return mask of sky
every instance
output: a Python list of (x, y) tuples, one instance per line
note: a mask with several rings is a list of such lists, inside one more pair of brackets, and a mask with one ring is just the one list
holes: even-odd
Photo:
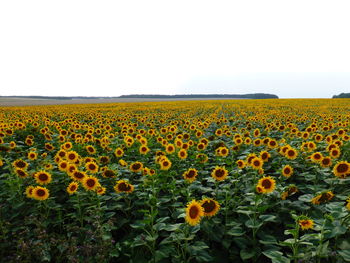
[(131, 94), (243, 94), (260, 92), (275, 94), (282, 98), (329, 98), (342, 92), (350, 92), (350, 36), (349, 32), (350, 18), (350, 1), (296, 0), (291, 1), (279, 0), (214, 1), (168, 0), (117, 1), (63, 0), (58, 1), (44, 0), (0, 1), (0, 95), (86, 96), (115, 96)]

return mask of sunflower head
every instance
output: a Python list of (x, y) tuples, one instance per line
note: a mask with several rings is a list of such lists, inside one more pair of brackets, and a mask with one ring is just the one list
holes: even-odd
[(350, 173), (350, 163), (346, 161), (340, 161), (334, 166), (333, 171), (334, 175), (340, 178), (344, 178), (348, 176)]
[(268, 176), (266, 177), (262, 177), (258, 182), (258, 186), (261, 187), (262, 193), (266, 194), (274, 191), (276, 186), (275, 181), (272, 177)]
[(69, 194), (70, 195), (74, 194), (78, 189), (79, 185), (77, 182), (71, 182), (66, 189), (66, 190)]
[(201, 206), (203, 207), (204, 211), (204, 216), (210, 217), (216, 215), (220, 208), (220, 207), (219, 203), (215, 200), (214, 199), (206, 198), (201, 201)]
[(130, 185), (126, 180), (119, 180), (115, 186), (114, 185), (114, 190), (118, 193), (123, 193), (121, 192), (128, 193), (132, 193), (134, 191), (134, 187), (131, 183)]
[(45, 171), (39, 171), (34, 174), (35, 179), (37, 183), (42, 185), (49, 184), (51, 182), (52, 178), (51, 174)]
[(48, 199), (49, 195), (49, 190), (47, 188), (39, 186), (35, 187), (32, 191), (32, 198), (33, 198), (37, 200), (42, 201)]
[(228, 175), (228, 172), (225, 167), (222, 167), (216, 166), (212, 172), (211, 175), (216, 181), (221, 181), (225, 180)]
[(91, 176), (87, 176), (82, 180), (82, 184), (83, 186), (86, 190), (90, 190), (92, 191), (96, 189), (99, 185), (98, 179), (95, 177)]
[(198, 172), (195, 168), (191, 168), (189, 169), (183, 173), (183, 176), (185, 180), (189, 182), (193, 182), (196, 178), (198, 174)]
[(298, 223), (302, 230), (304, 230), (313, 229), (314, 223), (314, 221), (313, 220), (306, 217), (301, 217), (298, 221)]
[(136, 173), (142, 171), (143, 167), (143, 164), (141, 162), (137, 161), (135, 162), (130, 165), (130, 169), (131, 171)]
[(186, 214), (185, 221), (192, 226), (194, 226), (200, 223), (201, 218), (204, 216), (204, 209), (198, 201), (194, 200), (192, 200), (187, 206), (185, 210)]
[(288, 178), (292, 175), (294, 171), (292, 167), (289, 165), (285, 165), (282, 169), (282, 175), (287, 178)]

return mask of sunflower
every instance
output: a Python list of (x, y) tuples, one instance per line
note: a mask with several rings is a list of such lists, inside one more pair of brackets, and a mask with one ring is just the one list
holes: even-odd
[(97, 173), (99, 168), (99, 166), (94, 162), (88, 162), (85, 164), (85, 168), (90, 172), (93, 173)]
[(167, 158), (165, 158), (161, 160), (159, 164), (160, 164), (160, 169), (163, 170), (169, 170), (171, 168), (172, 164), (172, 162)]
[(345, 178), (350, 172), (350, 163), (345, 161), (339, 161), (341, 162), (336, 162), (338, 163), (334, 166), (333, 171), (334, 175), (340, 178)]
[(32, 191), (32, 198), (34, 198), (34, 199), (42, 201), (47, 199), (49, 196), (49, 190), (46, 188), (40, 186), (36, 186)]
[(15, 173), (16, 173), (18, 177), (23, 178), (25, 178), (29, 176), (29, 174), (24, 170), (17, 168), (15, 169)]
[(332, 159), (329, 157), (326, 157), (322, 158), (322, 159), (320, 163), (321, 167), (325, 168), (328, 167), (332, 166)]
[(207, 146), (203, 143), (198, 143), (197, 146), (197, 150), (200, 151), (204, 150), (206, 147)]
[(59, 170), (64, 172), (67, 171), (68, 165), (69, 163), (65, 160), (61, 160), (58, 164), (58, 168)]
[(99, 187), (99, 183), (97, 178), (92, 176), (86, 176), (82, 181), (82, 183), (83, 187), (87, 190), (95, 190), (98, 185)]
[(105, 165), (109, 163), (110, 161), (110, 160), (109, 156), (100, 156), (99, 159), (99, 163), (103, 165)]
[(106, 178), (114, 178), (116, 175), (114, 171), (109, 169), (107, 169), (103, 171), (102, 176)]
[(219, 203), (215, 200), (208, 198), (201, 200), (201, 206), (203, 207), (204, 211), (204, 216), (211, 217), (215, 215), (216, 215), (220, 208), (220, 207)]
[(77, 190), (79, 185), (77, 182), (71, 182), (66, 189), (66, 190), (70, 195), (74, 194)]
[(334, 196), (333, 192), (329, 191), (328, 192), (324, 192), (318, 195), (313, 198), (312, 197), (311, 203), (317, 205), (330, 201)]
[(261, 159), (265, 162), (269, 161), (268, 160), (271, 156), (269, 152), (265, 151), (261, 151), (260, 154), (259, 153)]
[(65, 142), (65, 143), (61, 145), (61, 149), (68, 151), (73, 147), (72, 143), (70, 142)]
[(188, 156), (188, 154), (186, 150), (185, 149), (181, 149), (178, 153), (178, 157), (183, 160), (187, 158)]
[(198, 174), (198, 172), (195, 168), (191, 168), (189, 169), (183, 173), (184, 180), (185, 178), (187, 181), (192, 183), (196, 178)]
[(216, 154), (217, 156), (226, 157), (229, 153), (229, 152), (228, 148), (227, 148), (223, 146), (216, 149)]
[(329, 151), (329, 153), (330, 157), (334, 159), (338, 158), (341, 154), (341, 152), (339, 148), (335, 147), (333, 148)]
[(192, 200), (189, 204), (188, 202), (186, 209), (185, 208), (186, 215), (185, 219), (187, 223), (191, 225), (192, 226), (194, 226), (200, 223), (201, 218), (204, 216), (204, 208), (200, 205), (202, 204), (196, 201), (197, 200)]
[(171, 154), (175, 152), (175, 148), (174, 144), (168, 144), (168, 146), (167, 144), (165, 148), (166, 152), (166, 153)]
[(126, 167), (128, 165), (126, 161), (122, 159), (121, 158), (118, 162), (122, 167)]
[(136, 173), (142, 171), (143, 167), (143, 164), (141, 162), (137, 161), (133, 163), (132, 163), (129, 168), (130, 168), (131, 171)]
[(262, 168), (263, 164), (264, 163), (262, 159), (258, 157), (256, 157), (251, 160), (251, 165), (253, 168), (258, 170)]
[(268, 176), (266, 177), (262, 177), (264, 178), (259, 179), (258, 184), (262, 189), (262, 193), (270, 193), (274, 191), (276, 186), (275, 181), (272, 177)]
[(118, 147), (119, 148), (116, 148), (114, 152), (115, 156), (119, 158), (123, 156), (124, 154), (124, 152), (122, 148)]
[(118, 193), (124, 192), (125, 193), (130, 193), (134, 191), (134, 187), (131, 183), (130, 185), (126, 180), (119, 180), (115, 186), (114, 185), (114, 190)]
[(323, 156), (320, 152), (316, 152), (314, 153), (310, 156), (310, 157), (313, 162), (320, 163), (322, 161), (323, 157)]
[(29, 160), (36, 160), (38, 156), (39, 155), (35, 152), (33, 151), (29, 151), (31, 152), (28, 152), (27, 157)]
[(214, 179), (218, 181), (222, 181), (225, 180), (228, 175), (228, 172), (225, 167), (222, 167), (216, 166), (212, 172), (211, 175)]
[(86, 173), (77, 170), (75, 171), (71, 174), (70, 173), (70, 177), (74, 180), (82, 182), (83, 181), (85, 177), (87, 177)]
[(148, 146), (143, 145), (142, 144), (139, 148), (139, 153), (145, 155), (151, 150), (147, 147)]
[(33, 191), (35, 187), (33, 186), (29, 186), (27, 187), (26, 188), (25, 193), (28, 198), (32, 198), (33, 196)]
[(288, 178), (293, 174), (294, 170), (290, 165), (285, 165), (282, 169), (282, 175), (287, 178)]
[(67, 158), (66, 157), (67, 152), (63, 150), (59, 150), (56, 154), (56, 156), (57, 156), (61, 159)]
[(52, 178), (51, 174), (45, 171), (39, 171), (34, 174), (34, 177), (37, 183), (42, 185), (49, 184), (51, 182)]
[(21, 170), (26, 170), (29, 164), (21, 159), (16, 159), (12, 164), (14, 168), (23, 169)]
[(297, 158), (298, 154), (298, 152), (293, 148), (288, 148), (290, 149), (286, 150), (285, 155), (285, 157), (291, 160), (293, 160)]
[(272, 139), (270, 139), (268, 143), (268, 147), (271, 149), (277, 148), (278, 146), (278, 144), (276, 140)]
[(66, 157), (68, 162), (73, 163), (74, 163), (78, 160), (79, 156), (77, 152), (73, 151), (69, 151), (68, 153), (67, 151)]
[(97, 191), (95, 192), (99, 195), (102, 195), (106, 193), (106, 188), (101, 186), (98, 186), (95, 191)]
[(95, 148), (91, 145), (87, 145), (85, 148), (88, 153), (91, 154), (95, 154), (96, 152)]
[(241, 169), (243, 169), (244, 168), (246, 164), (244, 160), (239, 159), (239, 160), (236, 161), (237, 166)]
[(256, 147), (260, 146), (262, 143), (261, 139), (259, 138), (253, 140), (253, 145)]
[(299, 218), (298, 223), (302, 230), (304, 230), (313, 229), (314, 223), (314, 221), (310, 219), (306, 218), (302, 219), (300, 219)]
[(73, 173), (74, 171), (78, 170), (77, 166), (74, 164), (68, 164), (66, 171), (69, 175)]

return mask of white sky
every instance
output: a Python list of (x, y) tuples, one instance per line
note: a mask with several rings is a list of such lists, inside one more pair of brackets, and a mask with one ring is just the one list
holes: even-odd
[(259, 92), (272, 93), (282, 98), (294, 97), (301, 98), (314, 97), (323, 99), (342, 92), (350, 92), (350, 1), (295, 0), (287, 1), (282, 0), (198, 1), (171, 1), (163, 0), (121, 1), (27, 0), (2, 0), (0, 4), (0, 95), (118, 96), (124, 94), (159, 94), (224, 93), (239, 94)]

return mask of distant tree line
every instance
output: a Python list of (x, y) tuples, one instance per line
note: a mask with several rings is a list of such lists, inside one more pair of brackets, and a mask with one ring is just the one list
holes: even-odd
[(229, 98), (260, 99), (278, 99), (278, 96), (273, 94), (257, 93), (253, 93), (255, 94), (244, 94), (240, 95), (236, 94), (189, 94), (169, 95), (160, 95), (155, 94), (153, 95), (143, 94), (127, 95), (123, 95), (119, 97), (122, 98), (172, 98)]
[(333, 98), (350, 98), (350, 93), (341, 93), (338, 95), (334, 95)]

